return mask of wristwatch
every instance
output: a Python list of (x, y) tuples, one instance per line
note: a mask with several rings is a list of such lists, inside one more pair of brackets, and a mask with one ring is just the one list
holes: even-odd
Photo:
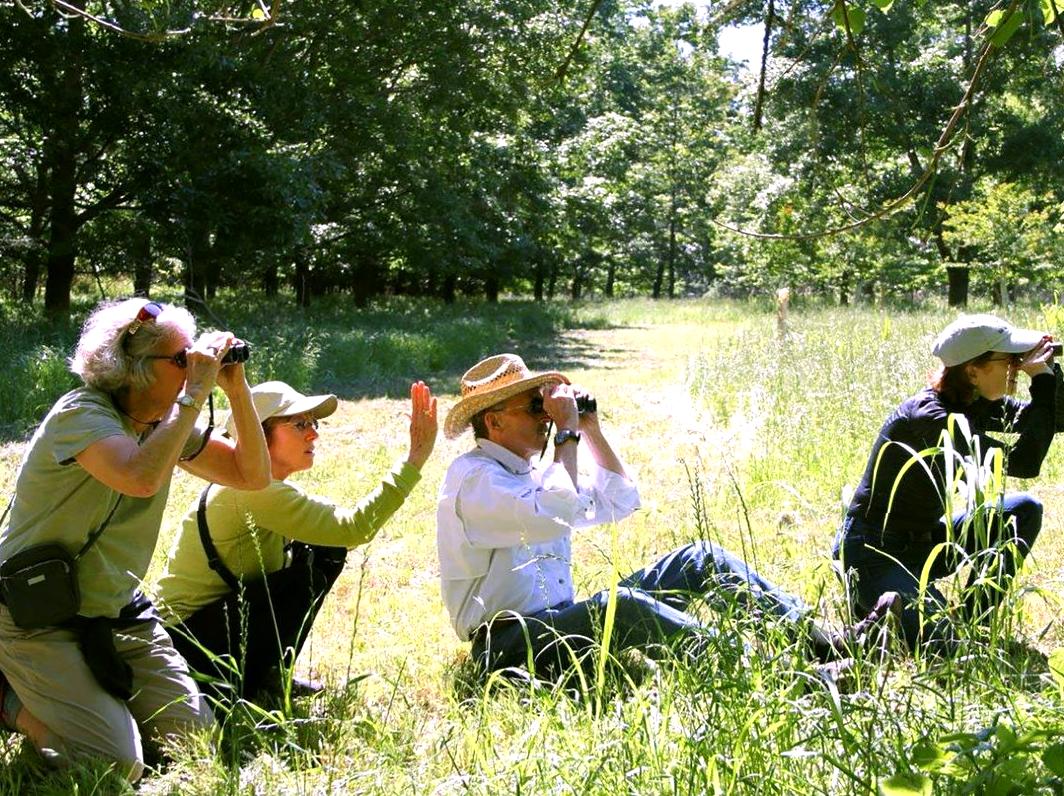
[(579, 442), (581, 438), (581, 433), (578, 431), (570, 429), (561, 429), (554, 437), (554, 444), (556, 448), (571, 440), (572, 441)]
[(202, 403), (196, 401), (190, 394), (181, 394), (174, 402), (181, 407), (186, 407), (194, 409), (198, 412), (202, 407)]

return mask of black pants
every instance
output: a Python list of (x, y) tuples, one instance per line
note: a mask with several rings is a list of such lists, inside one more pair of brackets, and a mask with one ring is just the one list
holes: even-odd
[(204, 689), (225, 702), (238, 697), (253, 698), (260, 690), (275, 688), (278, 683), (278, 667), (294, 663), (308, 635), (321, 603), (343, 569), (347, 552), (345, 548), (315, 546), (294, 542), (290, 545), (291, 565), (243, 585), (240, 592), (232, 593), (204, 607), (169, 630), (175, 646), (187, 661), (192, 671), (210, 678)]

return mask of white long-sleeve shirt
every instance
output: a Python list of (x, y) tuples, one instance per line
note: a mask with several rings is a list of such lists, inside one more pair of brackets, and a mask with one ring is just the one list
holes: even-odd
[(532, 469), (529, 461), (486, 439), (477, 439), (475, 449), (457, 458), (449, 468), (441, 486), (437, 514), (437, 536), (443, 599), (458, 637), (466, 641), (474, 629), (501, 611), (513, 611), (526, 616), (574, 598), (571, 568), (571, 529), (621, 520), (640, 507), (637, 487), (621, 475), (593, 465), (592, 485), (577, 490), (564, 466), (555, 462), (543, 470)]

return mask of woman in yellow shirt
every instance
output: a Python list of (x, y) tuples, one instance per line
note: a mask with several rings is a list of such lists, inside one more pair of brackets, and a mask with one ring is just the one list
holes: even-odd
[(355, 507), (347, 508), (307, 493), (286, 478), (313, 465), (320, 421), (338, 408), (336, 395), (303, 395), (283, 382), (271, 381), (253, 387), (252, 397), (264, 429), (271, 462), (272, 481), (264, 490), (248, 491), (209, 485), (185, 517), (157, 591), (176, 648), (184, 655), (192, 670), (213, 679), (213, 693), (226, 701), (278, 689), (308, 634), (317, 610), (343, 568), (348, 550), (371, 540), (419, 481), (421, 468), (433, 449), (437, 429), (436, 400), (423, 382), (411, 385), (410, 446), (407, 459), (389, 472), (378, 487)]

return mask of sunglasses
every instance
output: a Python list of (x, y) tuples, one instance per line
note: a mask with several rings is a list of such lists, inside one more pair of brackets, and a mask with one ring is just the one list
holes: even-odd
[(183, 369), (187, 367), (187, 350), (183, 350), (171, 355), (147, 355), (145, 359), (156, 359), (169, 361), (177, 367)]
[(135, 318), (131, 323), (127, 330), (127, 335), (131, 336), (136, 334), (144, 323), (155, 320), (163, 310), (162, 306), (156, 302), (147, 302), (138, 312)]
[(316, 419), (300, 419), (296, 420), (282, 420), (278, 423), (292, 426), (297, 431), (300, 433), (305, 433), (311, 429), (316, 430), (319, 428), (319, 421)]
[(502, 407), (490, 411), (505, 412), (518, 410), (526, 412), (533, 417), (537, 417), (545, 413), (543, 398), (540, 396), (534, 396), (528, 404), (524, 404)]

